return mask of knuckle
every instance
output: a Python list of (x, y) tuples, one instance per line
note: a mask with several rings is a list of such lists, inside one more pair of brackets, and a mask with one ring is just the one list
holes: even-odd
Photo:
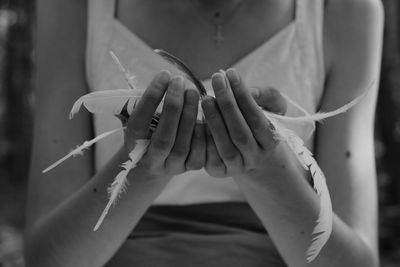
[(159, 91), (164, 91), (167, 87), (169, 78), (168, 76), (168, 79), (159, 79), (156, 81), (155, 81), (153, 85), (154, 89), (154, 90)]
[(195, 160), (189, 160), (186, 164), (186, 169), (189, 170), (199, 170), (203, 167), (203, 163), (201, 161)]
[(256, 130), (257, 130), (261, 129), (264, 122), (264, 119), (260, 116), (253, 116), (248, 119), (249, 123), (255, 131)]
[(135, 126), (131, 126), (133, 127), (129, 127), (125, 130), (127, 131), (127, 135), (134, 138), (142, 138), (146, 133), (144, 129), (142, 128), (137, 127)]
[(186, 147), (179, 146), (174, 148), (173, 149), (171, 152), (171, 156), (175, 157), (176, 158), (181, 158), (186, 157), (188, 153), (188, 149), (184, 148)]
[(221, 111), (226, 112), (232, 112), (234, 111), (236, 107), (234, 103), (233, 102), (228, 100), (229, 99), (224, 99), (220, 101), (219, 106), (221, 110)]
[[(184, 123), (190, 125), (195, 123), (196, 114), (196, 110), (194, 109), (189, 110), (185, 108), (184, 108), (182, 112), (181, 119), (181, 123)], [(192, 128), (194, 126), (193, 124)]]
[(153, 141), (153, 146), (156, 150), (160, 151), (164, 151), (170, 149), (171, 145), (171, 142), (169, 140), (165, 139), (157, 139)]
[(237, 133), (239, 134), (235, 134), (234, 138), (234, 142), (238, 145), (242, 147), (245, 147), (249, 145), (250, 143), (250, 141), (247, 135), (245, 134), (241, 134)]
[(233, 162), (237, 162), (238, 158), (238, 154), (234, 152), (226, 152), (223, 156), (224, 161), (232, 163)]
[(207, 165), (205, 168), (206, 171), (210, 176), (220, 178), (225, 176), (225, 167), (221, 166), (213, 166)]
[(168, 158), (165, 163), (165, 173), (168, 175), (177, 175), (184, 172), (183, 164), (178, 164), (176, 161), (169, 158)]
[(195, 104), (185, 103), (184, 108), (184, 110), (183, 108), (185, 114), (187, 114), (192, 115), (196, 113), (198, 109), (198, 105)]
[(191, 170), (199, 170), (204, 167), (205, 163), (205, 157), (199, 156), (194, 156), (192, 155), (191, 157), (190, 155), (185, 164), (186, 168), (186, 169)]
[(154, 161), (149, 159), (151, 158), (149, 157), (145, 157), (141, 159), (137, 164), (138, 166), (142, 167), (142, 168), (147, 170), (152, 173), (156, 172), (155, 171)]
[(175, 114), (179, 114), (181, 112), (181, 108), (179, 104), (180, 103), (178, 103), (174, 101), (170, 101), (166, 103), (165, 104), (165, 112), (168, 113)]
[(151, 91), (143, 95), (142, 99), (140, 100), (146, 102), (153, 106), (158, 105), (161, 99), (160, 100), (160, 96), (157, 92)]

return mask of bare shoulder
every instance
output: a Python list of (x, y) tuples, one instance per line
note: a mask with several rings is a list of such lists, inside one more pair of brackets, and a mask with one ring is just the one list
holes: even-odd
[(340, 34), (336, 37), (342, 38), (349, 37), (359, 32), (355, 30), (362, 30), (362, 32), (369, 31), (374, 24), (378, 26), (383, 23), (383, 6), (381, 0), (325, 0), (325, 30), (331, 34)]
[(86, 0), (37, 0), (37, 24), (35, 34), (35, 79), (34, 83), (35, 105), (34, 134), (31, 161), (28, 203), (28, 226), (44, 214), (50, 211), (84, 183), (91, 176), (91, 159), (90, 154), (72, 163), (67, 163), (50, 173), (45, 175), (41, 173), (43, 169), (66, 153), (72, 148), (91, 137), (91, 124), (89, 115), (79, 115), (76, 119), (69, 121), (68, 114), (73, 102), (80, 96), (87, 92), (84, 63), (86, 44), (87, 5)]
[[(36, 37), (37, 35), (36, 49), (39, 53), (44, 49), (50, 60), (55, 54), (57, 59), (63, 58), (68, 63), (83, 55), (84, 51), (86, 37), (87, 5), (87, 0), (37, 0), (37, 24)], [(46, 56), (43, 54), (39, 54), (39, 61), (41, 56)]]
[(383, 14), (383, 7), (380, 0), (325, 0), (325, 9), (324, 32), (325, 36), (324, 45), (326, 66), (328, 82), (337, 78), (341, 80), (353, 89), (354, 93), (349, 93), (347, 100), (359, 94), (361, 90), (367, 86), (374, 80), (378, 81), (382, 41), (384, 15)]
[[(380, 57), (383, 28), (383, 7), (380, 0), (325, 0), (325, 19), (324, 23), (325, 41), (325, 50), (326, 66), (328, 75), (334, 75), (335, 71), (343, 68), (345, 64), (350, 68), (357, 66), (359, 71), (352, 71), (349, 73), (355, 75), (364, 73), (368, 75), (372, 74), (367, 69), (363, 69), (364, 61), (372, 60), (376, 60)], [(372, 65), (368, 63), (366, 67)], [(363, 79), (363, 77), (358, 78)]]

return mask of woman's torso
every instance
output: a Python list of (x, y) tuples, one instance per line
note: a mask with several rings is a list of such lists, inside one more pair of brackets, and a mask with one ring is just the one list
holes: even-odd
[[(118, 10), (115, 0), (90, 0), (87, 57), (87, 73), (90, 90), (104, 90), (122, 88), (127, 88), (123, 77), (108, 55), (109, 50), (114, 51), (121, 61), (136, 77), (137, 88), (144, 89), (155, 73), (162, 69), (168, 69), (175, 73), (178, 71), (170, 64), (152, 52), (152, 48), (161, 48), (170, 52), (181, 58), (202, 78), (207, 89), (211, 91), (209, 76), (221, 68), (235, 67), (249, 86), (274, 87), (290, 97), (311, 113), (317, 109), (323, 91), (324, 75), (322, 40), (323, 0), (285, 0), (270, 10), (248, 6), (243, 6), (243, 12), (257, 11), (259, 19), (233, 19), (224, 26), (225, 41), (217, 49), (212, 39), (214, 31), (212, 25), (193, 14), (189, 15), (183, 11), (191, 8), (187, 1), (181, 1), (186, 6), (181, 10), (170, 10), (182, 15), (182, 19), (176, 18), (169, 21), (165, 11), (180, 1), (172, 1), (172, 6), (165, 5), (166, 1), (151, 0), (139, 8), (129, 11), (124, 5), (134, 7), (140, 1), (122, 2)], [(218, 179), (211, 177), (203, 170), (198, 170), (179, 175), (172, 180), (154, 203), (159, 204), (186, 204), (210, 202), (245, 201), (232, 178)], [(96, 146), (96, 169), (101, 168), (122, 145), (123, 137), (119, 135), (108, 138)], [(98, 115), (94, 116), (94, 126), (96, 134), (121, 126), (119, 121), (111, 116)], [(290, 126), (301, 136), (307, 136), (310, 131), (309, 125)], [(301, 114), (297, 109), (289, 105), (288, 115), (297, 116)], [(165, 3), (151, 8), (151, 3)], [(265, 10), (266, 16), (262, 17), (260, 13)], [(279, 2), (270, 0), (265, 3), (275, 3)], [(245, 24), (241, 25), (240, 20), (246, 20)]]

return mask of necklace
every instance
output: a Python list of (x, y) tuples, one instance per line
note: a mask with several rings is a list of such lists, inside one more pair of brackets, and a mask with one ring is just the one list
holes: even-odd
[(214, 44), (216, 48), (219, 48), (220, 46), (224, 41), (225, 40), (223, 32), (223, 27), (229, 24), (233, 19), (238, 12), (244, 5), (244, 4), (248, 2), (247, 0), (242, 0), (233, 8), (231, 12), (224, 16), (223, 17), (221, 11), (216, 11), (214, 14), (212, 19), (208, 19), (203, 16), (198, 12), (197, 13), (199, 17), (203, 20), (206, 20), (209, 24), (210, 22), (214, 25), (215, 31), (213, 38)]

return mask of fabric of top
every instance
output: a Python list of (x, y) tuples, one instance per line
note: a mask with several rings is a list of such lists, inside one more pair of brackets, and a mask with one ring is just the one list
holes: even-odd
[[(248, 54), (232, 66), (237, 69), (248, 86), (269, 86), (279, 90), (301, 106), (310, 113), (314, 113), (318, 107), (322, 96), (325, 76), (323, 57), (323, 43), (322, 39), (323, 17), (323, 0), (296, 0), (296, 10), (294, 20), (264, 43)], [(120, 58), (123, 65), (136, 76), (135, 81), (138, 89), (144, 90), (155, 74), (164, 68), (174, 73), (179, 72), (174, 66), (153, 52), (153, 48), (150, 47), (114, 17), (115, 11), (115, 0), (89, 0), (89, 12), (86, 67), (89, 86), (91, 91), (118, 89), (127, 89), (128, 87), (123, 77), (109, 55), (110, 49)], [(218, 179), (211, 177), (203, 170), (191, 171), (175, 177), (171, 181), (156, 200), (154, 204), (171, 204), (178, 205), (200, 203), (236, 201), (246, 201), (232, 178)], [(111, 158), (123, 143), (123, 133), (105, 138), (95, 146), (95, 161), (96, 171), (103, 167)], [(96, 135), (120, 127), (120, 121), (111, 115), (94, 115), (94, 127)], [(301, 137), (308, 137), (313, 128), (308, 125), (287, 125)], [(287, 112), (287, 116), (299, 116), (304, 114), (290, 104)], [(203, 80), (206, 90), (212, 93), (211, 80)], [(312, 144), (312, 137), (307, 143)]]

